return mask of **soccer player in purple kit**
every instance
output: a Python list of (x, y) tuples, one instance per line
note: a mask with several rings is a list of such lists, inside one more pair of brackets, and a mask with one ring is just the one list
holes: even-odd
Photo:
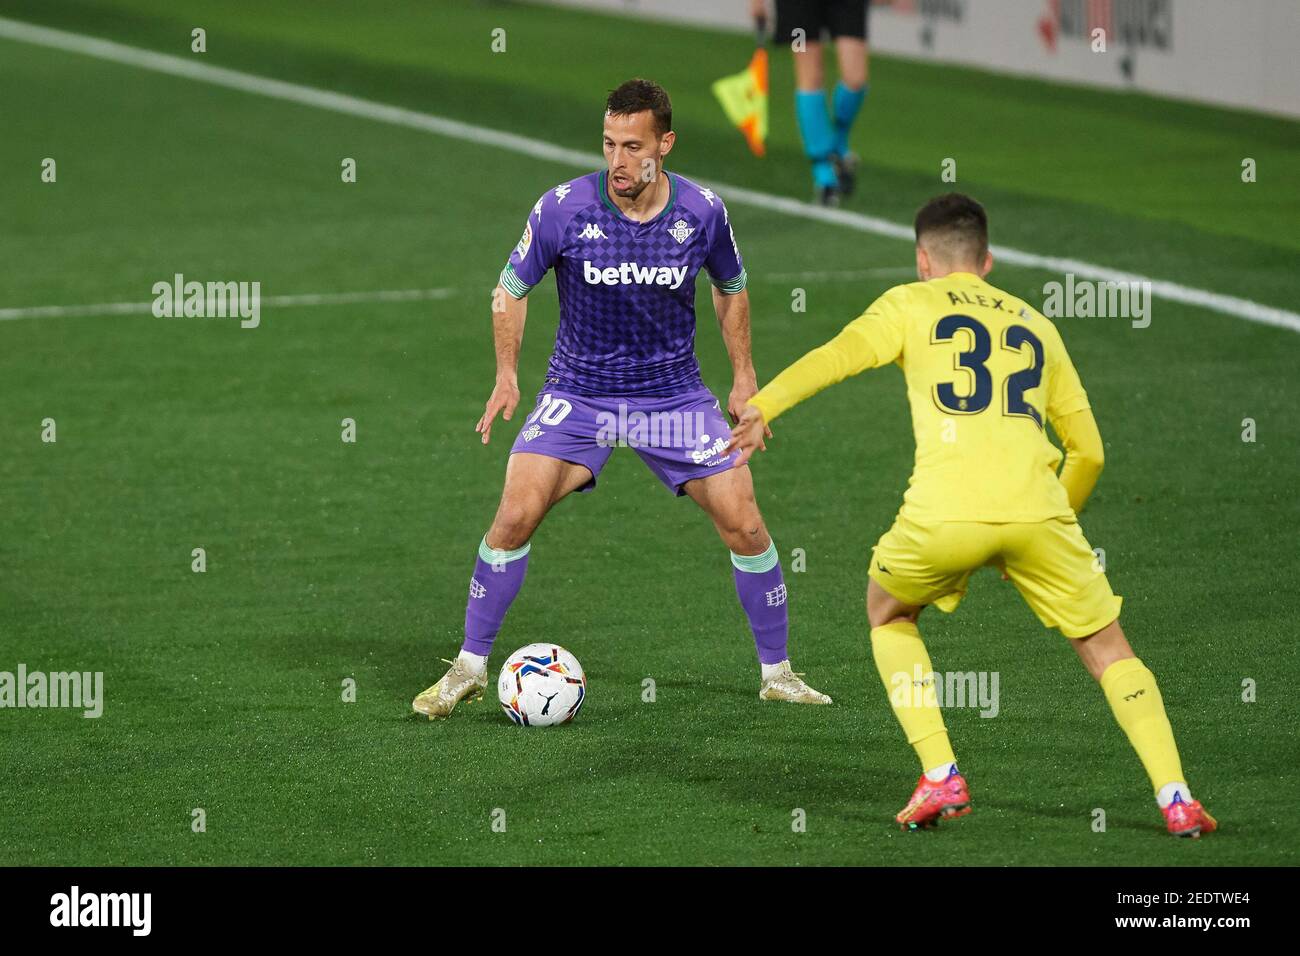
[(829, 705), (830, 698), (808, 686), (791, 668), (787, 651), (787, 594), (776, 548), (757, 509), (749, 467), (732, 469), (733, 456), (721, 454), (732, 432), (718, 401), (703, 383), (694, 350), (696, 274), (704, 267), (713, 282), (712, 298), (735, 377), (727, 408), (734, 421), (758, 387), (752, 363), (746, 275), (721, 197), (662, 167), (674, 144), (669, 97), (659, 85), (635, 78), (609, 94), (604, 121), (605, 169), (561, 184), (537, 200), (492, 300), (497, 381), (476, 428), (486, 445), (498, 412), (509, 421), (518, 403), (517, 362), (530, 290), (553, 268), (559, 293), (560, 317), (555, 346), (537, 404), (514, 441), (496, 517), (480, 543), (469, 590), (462, 649), (442, 678), (415, 698), (412, 709), (431, 718), (447, 717), (458, 702), (483, 693), (492, 644), (525, 577), (532, 535), (551, 507), (570, 493), (592, 489), (615, 444), (629, 444), (671, 492), (691, 497), (709, 515), (731, 554), (737, 593), (753, 634), (761, 667), (759, 699)]

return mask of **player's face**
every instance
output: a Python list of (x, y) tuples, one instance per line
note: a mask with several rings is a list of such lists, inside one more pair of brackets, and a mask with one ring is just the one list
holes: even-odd
[(656, 135), (653, 115), (649, 110), (638, 113), (618, 116), (606, 114), (604, 125), (604, 150), (611, 190), (620, 197), (634, 200), (649, 185), (657, 180), (664, 158), (672, 147), (675, 135), (671, 130), (661, 137)]

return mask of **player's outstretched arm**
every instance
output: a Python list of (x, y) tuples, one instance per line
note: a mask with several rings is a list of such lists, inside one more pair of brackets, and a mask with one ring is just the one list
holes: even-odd
[(500, 411), (504, 420), (510, 421), (520, 398), (517, 377), (517, 366), (527, 309), (527, 297), (515, 298), (499, 284), (493, 293), (493, 332), (496, 357), (496, 377), (494, 387), (475, 430), (481, 434), (481, 443), (489, 443), (491, 427), (496, 416)]
[(762, 438), (771, 436), (769, 424), (776, 416), (823, 389), (861, 371), (879, 364), (879, 360), (868, 339), (861, 333), (861, 317), (844, 329), (835, 339), (809, 352), (786, 369), (750, 399), (741, 411), (726, 452), (739, 451), (734, 467), (745, 465), (755, 450), (766, 450)]
[(726, 451), (740, 450), (734, 467), (745, 464), (756, 448), (765, 450), (761, 438), (776, 417), (817, 392), (848, 377), (896, 360), (902, 353), (907, 301), (905, 287), (895, 287), (880, 297), (861, 315), (848, 324), (835, 338), (808, 353), (787, 368), (750, 399), (740, 416)]
[(1096, 484), (1104, 465), (1104, 451), (1101, 437), (1094, 417), (1090, 408), (1083, 409), (1051, 419), (1051, 423), (1065, 450), (1065, 460), (1058, 477), (1066, 489), (1070, 506), (1077, 513), (1081, 511)]
[[(871, 320), (861, 317), (844, 328), (838, 336), (821, 346), (807, 353), (780, 373), (749, 401), (756, 406), (768, 423), (792, 407), (828, 387), (883, 362), (867, 331)], [(884, 361), (892, 361), (896, 352), (888, 355)]]

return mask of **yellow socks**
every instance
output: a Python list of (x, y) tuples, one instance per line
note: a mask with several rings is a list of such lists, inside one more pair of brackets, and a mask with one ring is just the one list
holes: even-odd
[(930, 676), (934, 670), (915, 623), (895, 622), (870, 631), (873, 656), (895, 714), (909, 742), (915, 749), (924, 771), (956, 762), (936, 698)]
[(1154, 675), (1135, 657), (1113, 662), (1101, 675), (1100, 684), (1117, 721), (1127, 736), (1149, 776), (1154, 790), (1158, 792), (1167, 784), (1185, 782), (1173, 734)]
[[(896, 622), (871, 630), (873, 656), (895, 716), (919, 758), (924, 771), (956, 762), (934, 691), (932, 665), (915, 623)], [(1151, 781), (1153, 789), (1159, 796), (1172, 787), (1184, 793), (1187, 789), (1174, 737), (1154, 675), (1136, 657), (1113, 662), (1100, 677), (1100, 684), (1117, 721), (1128, 738)]]

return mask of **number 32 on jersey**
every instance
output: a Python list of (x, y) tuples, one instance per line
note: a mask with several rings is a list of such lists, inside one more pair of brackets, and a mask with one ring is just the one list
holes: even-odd
[[(954, 355), (954, 368), (969, 373), (967, 395), (958, 395), (953, 382), (939, 383), (932, 387), (934, 402), (943, 410), (955, 414), (968, 415), (981, 413), (992, 403), (994, 386), (992, 375), (986, 364), (991, 356), (992, 344), (990, 332), (984, 324), (967, 315), (953, 314), (938, 320), (931, 334), (931, 344), (950, 343), (962, 332), (968, 347)], [(1043, 425), (1042, 416), (1038, 409), (1024, 399), (1024, 393), (1040, 384), (1044, 362), (1044, 352), (1041, 340), (1023, 325), (1011, 325), (1004, 328), (1000, 345), (1004, 350), (1023, 354), (1026, 344), (1030, 349), (1031, 365), (1008, 376), (1002, 384), (1003, 415), (1029, 418), (1041, 429)]]

